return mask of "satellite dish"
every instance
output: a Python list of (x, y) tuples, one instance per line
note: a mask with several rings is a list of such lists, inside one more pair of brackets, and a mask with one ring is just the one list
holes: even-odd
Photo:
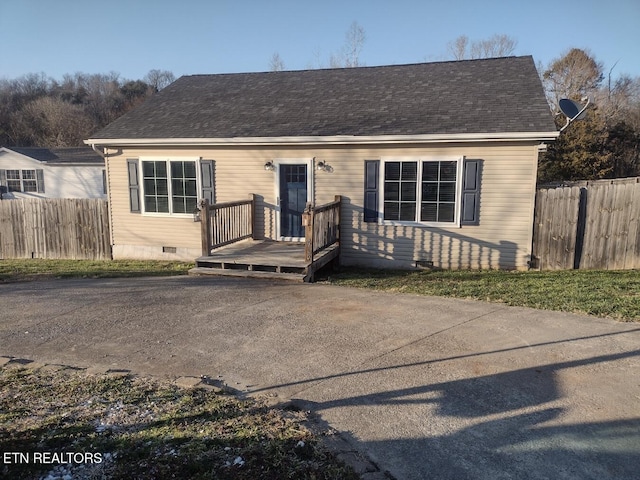
[(567, 122), (564, 127), (560, 129), (561, 132), (567, 128), (571, 122), (578, 120), (582, 120), (586, 115), (586, 110), (590, 103), (590, 99), (586, 98), (587, 104), (583, 107), (573, 100), (567, 99), (559, 99), (559, 107), (562, 112), (567, 118)]

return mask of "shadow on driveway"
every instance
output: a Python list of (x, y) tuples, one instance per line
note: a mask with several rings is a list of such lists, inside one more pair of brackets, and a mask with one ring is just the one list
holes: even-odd
[(323, 285), (303, 285), (244, 279), (174, 278), (166, 279), (134, 279), (36, 282), (17, 285), (0, 285), (0, 355), (28, 357), (40, 362), (127, 369), (140, 373), (238, 378), (236, 384), (251, 395), (276, 394), (284, 401), (292, 398), (344, 435), (354, 447), (366, 452), (381, 469), (397, 479), (637, 479), (640, 462), (640, 327), (602, 319), (461, 300), (388, 294)]

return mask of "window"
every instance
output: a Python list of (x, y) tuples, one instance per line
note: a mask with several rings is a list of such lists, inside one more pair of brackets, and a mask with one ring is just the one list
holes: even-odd
[(197, 205), (198, 194), (197, 181), (197, 167), (195, 161), (174, 161), (162, 160), (160, 161), (142, 161), (142, 179), (144, 206), (144, 212), (152, 213), (192, 214)]
[(421, 200), (420, 221), (433, 222), (455, 222), (456, 190), (457, 162), (453, 161), (438, 161), (436, 162), (423, 162), (421, 187), (422, 191), (421, 196)]
[(172, 209), (173, 213), (187, 213), (191, 214), (197, 206), (197, 187), (196, 162), (171, 162), (172, 194)]
[(457, 216), (459, 200), (459, 178), (460, 160), (418, 160), (403, 161), (385, 161), (383, 173), (383, 220), (388, 221), (437, 223), (457, 223)]
[(137, 158), (126, 158), (130, 209), (131, 213), (151, 213), (191, 215), (196, 208), (199, 198), (206, 200), (211, 204), (215, 203), (215, 161), (211, 159), (189, 159), (175, 160), (148, 158), (141, 160)]
[(36, 192), (44, 193), (44, 186), (42, 170), (27, 170), (9, 169), (5, 171), (6, 184), (8, 191), (19, 192)]
[(6, 172), (7, 186), (9, 191), (20, 192), (22, 191), (22, 186), (21, 181), (20, 170), (7, 170)]

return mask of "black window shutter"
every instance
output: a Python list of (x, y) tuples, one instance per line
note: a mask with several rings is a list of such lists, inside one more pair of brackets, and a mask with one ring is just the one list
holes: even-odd
[(44, 176), (44, 174), (43, 169), (36, 169), (37, 191), (37, 193), (45, 193)]
[(365, 160), (364, 185), (364, 222), (378, 222), (378, 192), (379, 178), (380, 160)]
[(0, 169), (0, 199), (2, 199), (2, 194), (4, 193), (8, 193), (8, 190), (6, 178), (6, 170), (4, 169)]
[(141, 213), (140, 202), (140, 188), (139, 184), (138, 167), (138, 159), (127, 159), (128, 175), (129, 190), (130, 204), (130, 213)]
[(462, 202), (462, 206), (461, 225), (477, 225), (479, 221), (480, 182), (481, 168), (481, 160), (465, 160), (463, 169)]
[(201, 160), (201, 178), (202, 194), (202, 198), (207, 200), (211, 204), (215, 203), (215, 197), (214, 160)]

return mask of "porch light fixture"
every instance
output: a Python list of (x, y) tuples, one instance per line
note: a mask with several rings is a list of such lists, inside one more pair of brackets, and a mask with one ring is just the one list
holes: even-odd
[(201, 212), (200, 208), (196, 206), (196, 207), (192, 213), (193, 213), (193, 221), (196, 222), (201, 222)]
[(333, 171), (333, 168), (324, 161), (319, 161), (316, 165), (316, 170), (320, 171), (331, 172)]
[(272, 161), (268, 161), (264, 166), (265, 171), (275, 171), (276, 168)]

